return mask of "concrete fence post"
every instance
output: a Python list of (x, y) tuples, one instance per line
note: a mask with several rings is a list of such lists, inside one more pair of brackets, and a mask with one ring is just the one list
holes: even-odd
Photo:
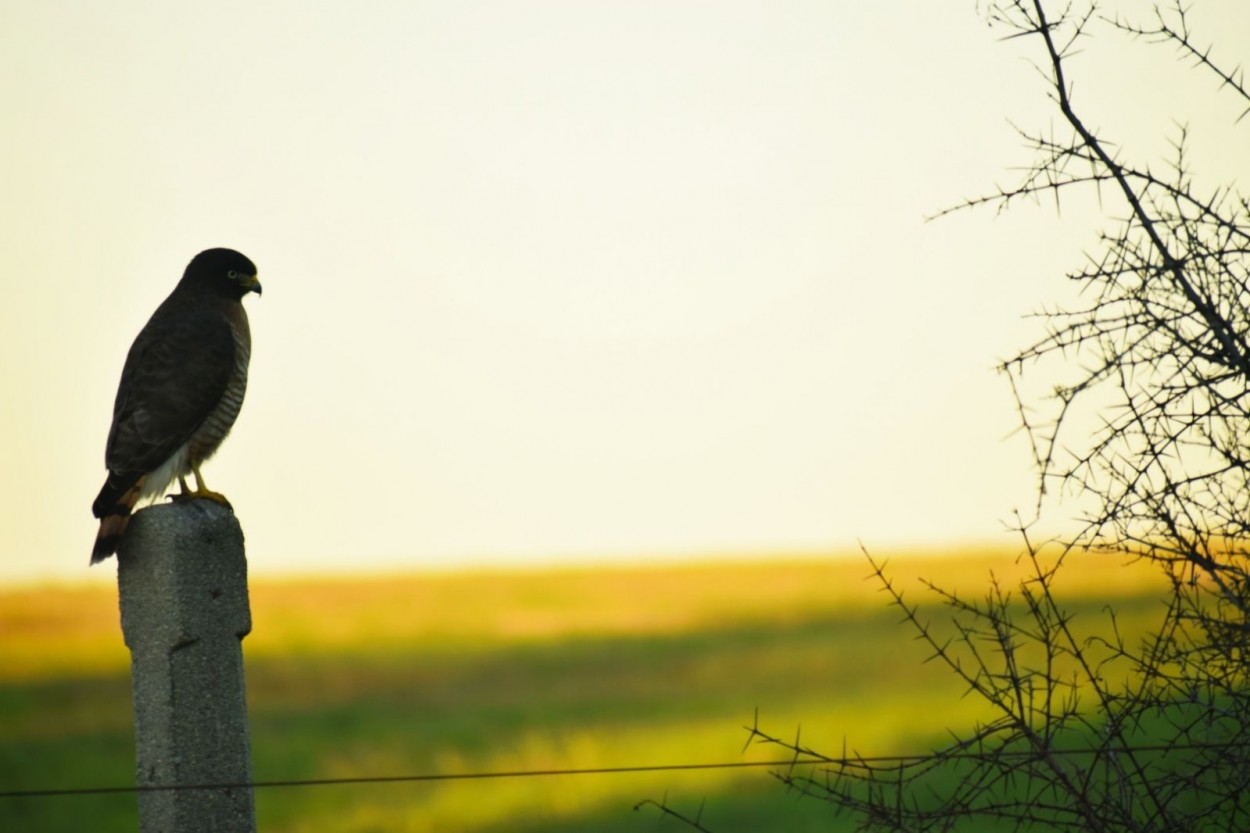
[[(251, 784), (252, 772), (241, 639), (252, 629), (242, 530), (231, 510), (206, 499), (153, 506), (134, 515), (118, 550), (118, 578), (123, 633), (132, 658), (138, 787)], [(256, 829), (253, 789), (249, 786), (139, 791), (140, 833), (254, 833)]]

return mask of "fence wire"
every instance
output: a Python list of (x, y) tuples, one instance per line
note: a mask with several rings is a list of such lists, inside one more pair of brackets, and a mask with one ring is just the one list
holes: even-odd
[[(930, 761), (947, 761), (983, 759), (984, 751), (845, 757), (803, 756), (783, 760), (641, 765), (559, 769), (515, 770), (460, 773), (431, 773), (302, 779), (271, 780), (194, 784), (0, 790), (0, 798), (37, 798), (199, 790), (256, 789), (399, 783), (437, 782), (568, 776), (617, 775), (664, 772), (759, 768), (789, 769), (794, 767), (825, 765), (837, 768), (898, 767)], [(1069, 757), (1124, 752), (1156, 752), (1233, 749), (1250, 747), (1249, 743), (1229, 743), (1149, 744), (1117, 747), (1050, 749), (1048, 755)], [(997, 758), (1024, 757), (1036, 754), (1035, 750), (1003, 751), (995, 753)]]

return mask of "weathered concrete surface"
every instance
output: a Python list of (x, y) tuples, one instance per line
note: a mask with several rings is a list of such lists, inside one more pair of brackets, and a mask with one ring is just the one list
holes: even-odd
[[(243, 533), (231, 510), (204, 499), (152, 506), (134, 515), (118, 549), (118, 575), (123, 633), (131, 652), (136, 734), (137, 782), (139, 786), (250, 784), (252, 772), (241, 639), (250, 632), (251, 623)], [(254, 791), (249, 787), (139, 792), (141, 833), (255, 833)]]

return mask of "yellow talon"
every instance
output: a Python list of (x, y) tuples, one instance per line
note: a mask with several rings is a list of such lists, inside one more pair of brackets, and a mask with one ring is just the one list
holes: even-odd
[(209, 490), (206, 486), (202, 475), (199, 470), (198, 464), (193, 463), (191, 467), (196, 479), (197, 486), (195, 490), (189, 490), (184, 476), (178, 477), (181, 494), (169, 496), (171, 501), (180, 502), (185, 500), (202, 499), (208, 499), (232, 510), (232, 505), (223, 494)]

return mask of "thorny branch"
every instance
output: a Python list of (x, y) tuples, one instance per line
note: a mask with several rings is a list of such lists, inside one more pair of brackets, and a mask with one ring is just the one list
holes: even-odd
[[(1125, 158), (1083, 117), (1069, 77), (1070, 58), (1099, 38), (1129, 37), (1171, 46), (1199, 72), (1211, 74), (1248, 114), (1250, 97), (1240, 65), (1230, 68), (1196, 35), (1183, 2), (1155, 9), (1147, 22), (1101, 13), (1095, 0), (998, 0), (985, 6), (986, 18), (1007, 39), (1035, 43), (1038, 69), (1068, 135), (1016, 129), (1035, 159), (1020, 181), (937, 214), (989, 205), (1003, 211), (1018, 200), (1086, 193), (1104, 208), (1102, 188), (1116, 196), (1124, 214), (1112, 218), (1083, 267), (1068, 274), (1082, 289), (1080, 307), (1045, 309), (1046, 334), (1003, 363), (1039, 473), (1039, 512), (1048, 491), (1078, 500), (1084, 514), (1079, 532), (1043, 551), (1018, 521), (1029, 576), (1011, 591), (993, 581), (984, 598), (973, 600), (929, 584), (947, 616), (936, 621), (923, 614), (870, 555), (873, 574), (924, 646), (995, 716), (929, 755), (889, 760), (846, 752), (836, 759), (752, 725), (748, 741), (783, 747), (806, 764), (773, 774), (785, 784), (856, 818), (860, 830), (947, 831), (973, 820), (1004, 830), (1193, 831), (1250, 829), (1250, 284), (1250, 202), (1231, 185), (1200, 192), (1189, 171), (1189, 128), (1180, 127), (1164, 171)], [(1053, 591), (1053, 581), (1074, 549), (1103, 549), (1156, 563), (1166, 579), (1156, 626), (1143, 641), (1125, 640), (1115, 610), (1107, 608), (1109, 628), (1095, 636), (1079, 629)], [(1047, 367), (1069, 378), (1038, 398), (1030, 382)]]
[[(1223, 70), (1207, 49), (1196, 48), (1184, 6), (1158, 10), (1150, 26), (1097, 15), (1095, 3), (1076, 14), (1071, 3), (1052, 19), (1040, 0), (992, 5), (988, 17), (1016, 37), (1036, 37), (1046, 57), (1043, 66), (1049, 93), (1072, 133), (1064, 140), (1021, 132), (1038, 157), (1020, 185), (962, 203), (961, 208), (990, 204), (1003, 208), (1017, 198), (1112, 183), (1125, 204), (1127, 216), (1101, 235), (1102, 251), (1069, 277), (1080, 284), (1088, 301), (1082, 308), (1044, 311), (1048, 334), (1001, 365), (1013, 382), (1023, 426), (1031, 437), (1043, 495), (1056, 485), (1062, 494), (1082, 496), (1088, 509), (1085, 527), (1072, 543), (1105, 547), (1202, 570), (1226, 592), (1246, 581), (1250, 524), (1250, 342), (1250, 204), (1231, 187), (1200, 195), (1188, 173), (1188, 131), (1181, 127), (1166, 174), (1119, 159), (1077, 113), (1065, 61), (1099, 21), (1133, 36), (1172, 43), (1221, 80), (1222, 86), (1249, 102), (1240, 69)], [(1080, 370), (1074, 381), (1054, 387), (1050, 416), (1039, 416), (1023, 382), (1047, 358)], [(1226, 597), (1250, 617), (1247, 601), (1231, 591)]]

